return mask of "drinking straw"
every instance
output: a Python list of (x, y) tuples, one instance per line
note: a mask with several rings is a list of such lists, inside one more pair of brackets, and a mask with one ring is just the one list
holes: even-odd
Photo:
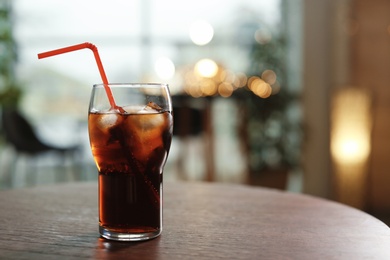
[(98, 51), (97, 47), (93, 44), (88, 42), (84, 42), (86, 43), (83, 43), (66, 47), (49, 51), (41, 53), (38, 54), (38, 59), (46, 58), (49, 57), (69, 52), (80, 50), (86, 48), (88, 48), (92, 50), (99, 70), (103, 83), (107, 96), (111, 106), (111, 108), (119, 109), (122, 110), (116, 104), (113, 95), (109, 86), (108, 80), (103, 67)]
[[(123, 108), (116, 105), (113, 95), (109, 86), (108, 80), (105, 73), (99, 54), (97, 48), (94, 44), (87, 42), (83, 43), (66, 47), (45, 52), (38, 54), (38, 59), (46, 58), (49, 57), (69, 52), (80, 50), (85, 48), (89, 48), (93, 51), (98, 68), (103, 82), (106, 93), (110, 102), (111, 108), (118, 109), (120, 113), (127, 113)], [(143, 175), (145, 179), (145, 184), (149, 187), (148, 191), (150, 192), (150, 196), (159, 204), (160, 198), (158, 194), (155, 189), (146, 175)], [(130, 165), (134, 168), (132, 169), (142, 173), (130, 158), (132, 157), (127, 157)], [(124, 148), (127, 146), (124, 140), (120, 139), (120, 143)], [(128, 150), (124, 149), (126, 151)], [(123, 135), (118, 135), (121, 136)]]

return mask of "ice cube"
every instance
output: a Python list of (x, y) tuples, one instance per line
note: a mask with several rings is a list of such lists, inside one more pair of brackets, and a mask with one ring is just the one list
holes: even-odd
[(154, 128), (160, 129), (160, 127), (164, 125), (165, 119), (162, 113), (160, 113), (161, 109), (158, 105), (150, 101), (146, 106), (129, 106), (123, 107), (126, 112), (133, 115), (129, 117), (128, 122), (130, 128), (135, 127), (135, 131), (148, 131)]
[(128, 113), (131, 114), (137, 114), (141, 112), (139, 111), (142, 111), (144, 107), (140, 105), (136, 106), (126, 106), (122, 108)]
[(164, 119), (165, 119), (163, 114), (159, 113), (153, 114), (155, 113), (150, 113), (150, 115), (147, 115), (138, 117), (137, 124), (137, 126), (141, 128), (143, 131), (147, 131), (152, 130), (160, 131), (160, 128), (164, 125), (165, 121)]
[(132, 114), (156, 114), (162, 111), (162, 108), (153, 102), (149, 101), (148, 104), (144, 106), (142, 105), (124, 106), (123, 108), (127, 113)]
[(129, 115), (127, 119), (124, 123), (126, 128), (128, 132), (132, 137), (129, 146), (137, 148), (133, 150), (134, 157), (139, 161), (146, 162), (151, 152), (158, 147), (163, 147), (163, 142), (162, 135), (167, 123), (166, 120), (166, 115), (163, 113), (158, 113), (154, 112), (152, 113), (145, 113), (133, 115)]
[(150, 110), (159, 112), (162, 111), (162, 108), (155, 103), (151, 101), (150, 100), (146, 106), (145, 106), (144, 110), (148, 110), (148, 111)]
[(119, 123), (121, 117), (118, 114), (114, 113), (109, 113), (105, 114), (102, 114), (99, 121), (98, 126), (101, 130), (106, 131), (108, 131), (108, 129)]

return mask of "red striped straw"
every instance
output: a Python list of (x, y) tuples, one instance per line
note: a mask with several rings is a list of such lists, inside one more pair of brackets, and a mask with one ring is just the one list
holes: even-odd
[(97, 48), (94, 44), (87, 42), (84, 43), (75, 45), (62, 48), (45, 52), (41, 53), (38, 54), (38, 59), (46, 58), (49, 57), (65, 53), (79, 50), (83, 49), (88, 48), (92, 50), (99, 70), (104, 86), (108, 99), (112, 108), (118, 109), (119, 108), (116, 104), (113, 95), (109, 86), (108, 80), (105, 73), (99, 54)]

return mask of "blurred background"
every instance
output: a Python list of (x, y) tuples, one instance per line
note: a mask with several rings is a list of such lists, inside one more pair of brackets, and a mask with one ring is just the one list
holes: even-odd
[(0, 166), (0, 190), (64, 182), (97, 180), (97, 173), (89, 148), (86, 119), (91, 85), (102, 82), (91, 50), (83, 50), (41, 60), (36, 59), (38, 53), (89, 41), (97, 46), (110, 82), (164, 82), (169, 83), (173, 99), (175, 123), (173, 143), (163, 178), (168, 181), (202, 181), (235, 183), (273, 188), (308, 194), (333, 200), (362, 209), (386, 221), (390, 215), (390, 195), (389, 150), (390, 58), (390, 2), (383, 0), (293, 0), (189, 1), (167, 0), (106, 1), (100, 0), (0, 0), (0, 94), (1, 116)]

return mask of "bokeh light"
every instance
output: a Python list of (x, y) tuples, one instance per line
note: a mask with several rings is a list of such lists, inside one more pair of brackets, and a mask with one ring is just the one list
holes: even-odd
[(231, 97), (236, 90), (245, 87), (255, 95), (264, 99), (278, 93), (281, 87), (276, 74), (273, 70), (266, 69), (259, 75), (248, 77), (244, 72), (237, 72), (227, 69), (210, 59), (201, 59), (192, 67), (188, 67), (180, 73), (183, 77), (183, 90), (189, 95), (196, 98), (210, 96), (218, 96), (226, 98)]
[(208, 44), (212, 39), (214, 35), (214, 30), (212, 26), (206, 21), (202, 20), (198, 20), (198, 21), (193, 22), (190, 28), (189, 34), (191, 39), (194, 44), (202, 46)]
[(258, 77), (252, 77), (249, 85), (248, 86), (253, 93), (262, 98), (268, 98), (272, 93), (272, 89), (270, 85), (262, 79)]
[(163, 57), (156, 60), (154, 66), (156, 73), (160, 78), (166, 80), (170, 79), (174, 76), (175, 72), (175, 66), (172, 60), (168, 58), (164, 57)]
[(272, 70), (266, 70), (261, 74), (261, 78), (269, 84), (271, 85), (275, 84), (277, 78), (276, 73)]
[(255, 40), (260, 44), (266, 44), (271, 41), (272, 37), (272, 35), (270, 31), (264, 28), (256, 30), (256, 31), (254, 35)]
[(232, 85), (231, 84), (226, 82), (222, 82), (218, 87), (218, 91), (219, 95), (226, 98), (226, 97), (230, 97), (232, 95), (233, 91), (234, 90)]
[(208, 96), (212, 96), (216, 94), (217, 90), (217, 86), (213, 80), (209, 79), (205, 79), (200, 82), (200, 89), (203, 95)]
[(236, 87), (240, 88), (246, 86), (246, 85), (248, 81), (247, 75), (246, 74), (242, 72), (238, 72), (237, 74), (236, 72), (236, 76), (239, 81), (238, 86)]
[(202, 77), (211, 78), (213, 77), (217, 74), (218, 70), (218, 65), (213, 60), (209, 59), (202, 59), (195, 64), (195, 73), (200, 76)]

